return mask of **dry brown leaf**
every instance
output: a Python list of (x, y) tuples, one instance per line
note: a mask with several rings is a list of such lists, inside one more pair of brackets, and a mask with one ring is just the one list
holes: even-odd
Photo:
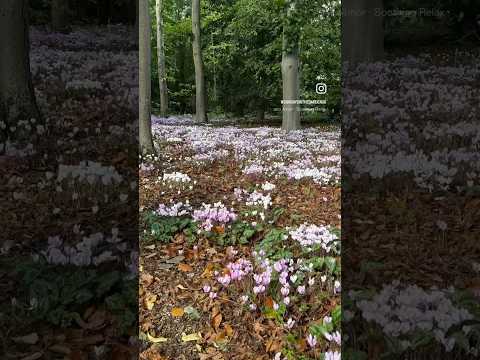
[(213, 271), (215, 264), (210, 262), (211, 263), (208, 263), (203, 272), (201, 275), (201, 277), (206, 278), (210, 278), (212, 276), (213, 272)]
[(214, 226), (214, 231), (219, 234), (223, 234), (225, 233), (225, 229), (224, 226)]
[(254, 328), (255, 334), (256, 332), (259, 336), (264, 330), (264, 328), (262, 324), (258, 322), (255, 322), (254, 324)]
[(196, 341), (201, 340), (202, 338), (200, 333), (191, 333), (193, 334), (183, 335), (182, 336), (182, 340), (183, 342)]
[(277, 352), (280, 350), (281, 350), (282, 345), (281, 340), (269, 339), (266, 344), (266, 351), (269, 352)]
[(216, 330), (218, 329), (222, 321), (222, 316), (220, 308), (218, 306), (214, 306), (212, 310), (212, 316), (211, 321), (212, 327)]
[(193, 271), (192, 265), (191, 267), (189, 264), (181, 263), (179, 263), (178, 265), (178, 269), (183, 272), (189, 272)]
[(12, 340), (16, 343), (20, 344), (24, 344), (33, 345), (37, 343), (39, 339), (39, 337), (37, 333), (32, 333), (24, 336), (12, 338)]
[(152, 310), (157, 299), (157, 295), (149, 293), (147, 293), (144, 299), (144, 305), (148, 310)]
[(233, 335), (233, 329), (231, 325), (227, 323), (228, 324), (224, 324), (224, 328), (225, 332), (228, 337), (232, 337)]
[(172, 307), (171, 313), (173, 317), (182, 317), (184, 314), (184, 309), (180, 307), (174, 307), (173, 309)]
[(274, 303), (273, 299), (269, 296), (265, 298), (265, 306), (269, 308), (273, 308)]

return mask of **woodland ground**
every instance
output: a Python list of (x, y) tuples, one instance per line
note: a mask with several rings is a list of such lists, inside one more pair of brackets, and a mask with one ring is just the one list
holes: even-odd
[[(37, 102), (46, 123), (27, 119), (24, 126), (32, 132), (32, 144), (12, 144), (0, 160), (1, 248), (0, 328), (1, 336), (0, 357), (16, 359), (65, 358), (79, 359), (115, 357), (128, 359), (131, 355), (125, 347), (131, 335), (136, 333), (136, 303), (135, 258), (137, 222), (129, 223), (124, 219), (134, 219), (138, 211), (136, 202), (126, 200), (136, 197), (136, 182), (131, 183), (126, 179), (135, 179), (137, 175), (137, 147), (135, 139), (138, 102), (138, 54), (132, 29), (121, 26), (76, 28), (69, 34), (51, 33), (46, 28), (36, 27), (31, 29), (31, 69)], [(125, 273), (125, 265), (134, 271)], [(135, 291), (129, 296), (129, 287)]]
[(342, 163), (343, 189), (342, 210), (350, 215), (343, 220), (342, 227), (348, 238), (342, 239), (342, 261), (345, 265), (342, 277), (344, 288), (355, 289), (342, 299), (344, 307), (344, 338), (349, 339), (344, 347), (360, 351), (357, 355), (373, 357), (385, 354), (391, 358), (425, 358), (432, 359), (477, 358), (480, 349), (479, 266), (480, 247), (478, 240), (479, 200), (478, 185), (479, 167), (478, 142), (480, 109), (478, 105), (480, 70), (476, 61), (480, 49), (451, 46), (448, 50), (429, 47), (418, 48), (409, 56), (392, 56), (386, 61), (362, 65), (345, 72)]
[[(339, 277), (338, 255), (319, 246), (321, 235), (312, 228), (312, 249), (293, 240), (289, 232), (303, 224), (316, 225), (336, 231), (340, 230), (339, 133), (335, 128), (309, 128), (286, 135), (275, 127), (195, 126), (189, 118), (175, 117), (160, 119), (154, 117), (155, 144), (159, 151), (159, 160), (147, 160), (140, 168), (140, 182), (141, 246), (141, 278), (140, 325), (142, 337), (146, 340), (141, 357), (146, 359), (271, 359), (282, 350), (293, 358), (315, 358), (325, 351), (338, 349), (339, 345), (317, 335), (318, 346), (308, 346), (306, 339), (313, 326), (320, 324), (334, 312), (339, 310), (339, 284), (334, 284)], [(237, 218), (226, 221), (213, 217), (211, 230), (203, 230), (198, 209), (221, 201), (228, 213), (235, 213)], [(289, 276), (289, 306), (284, 305), (285, 299), (279, 288), (278, 273), (271, 266), (281, 258), (293, 259), (295, 263)], [(221, 282), (221, 276), (234, 277), (234, 268), (229, 263), (251, 262), (253, 270), (241, 279)], [(259, 285), (252, 274), (264, 275), (267, 268), (272, 269), (272, 280), (266, 282), (266, 291), (255, 287)], [(297, 259), (314, 262), (316, 267), (306, 271), (297, 266)], [(263, 251), (271, 263), (267, 265), (253, 254)], [(172, 219), (186, 219), (183, 228), (172, 224)], [(330, 269), (318, 263), (330, 259)], [(163, 231), (164, 236), (159, 236), (155, 229)], [(333, 244), (336, 240), (330, 239), (325, 242)]]

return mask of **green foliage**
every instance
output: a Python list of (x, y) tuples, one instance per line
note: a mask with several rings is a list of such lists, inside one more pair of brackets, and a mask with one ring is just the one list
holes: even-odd
[[(287, 17), (285, 10), (292, 1), (280, 0), (201, 0), (202, 50), (205, 67), (209, 108), (219, 113), (238, 115), (242, 116), (262, 110), (272, 113), (279, 108), (282, 95), (282, 83), (280, 66), (282, 55), (282, 41), (284, 32), (298, 43), (301, 66), (301, 98), (310, 100), (326, 98), (329, 114), (338, 112), (340, 96), (340, 2), (336, 0), (296, 0), (296, 10)], [(190, 11), (191, 1), (177, 0), (166, 0), (164, 4), (164, 24), (166, 60), (170, 107), (174, 113), (194, 112), (194, 70), (191, 44), (192, 40)], [(158, 77), (156, 66), (156, 32), (152, 30), (152, 98), (154, 103), (159, 102)], [(322, 97), (314, 92), (318, 77), (328, 85), (328, 93)], [(324, 118), (326, 114), (318, 112), (305, 113), (316, 121)], [(153, 0), (151, 4), (152, 26), (156, 27)]]
[(197, 227), (196, 223), (190, 218), (178, 217), (164, 217), (156, 215), (154, 212), (150, 211), (145, 214), (144, 219), (147, 229), (149, 229), (148, 236), (143, 240), (150, 241), (158, 241), (163, 243), (167, 243), (173, 240), (174, 236), (178, 233), (182, 232), (186, 237), (189, 242), (193, 242), (196, 239)]
[(30, 304), (29, 315), (33, 321), (45, 321), (56, 326), (69, 327), (74, 320), (78, 320), (87, 307), (94, 305), (103, 307), (115, 316), (120, 331), (125, 333), (134, 328), (137, 320), (136, 314), (137, 302), (137, 279), (128, 279), (125, 274), (118, 271), (100, 272), (95, 269), (79, 267), (51, 265), (41, 262), (28, 261), (18, 266), (16, 271), (21, 278), (21, 290), (25, 297), (26, 303)]
[(219, 245), (225, 246), (232, 245), (236, 245), (240, 244), (243, 245), (248, 243), (256, 233), (257, 229), (249, 223), (241, 221), (237, 221), (232, 224), (230, 229), (226, 229), (224, 233), (214, 235)]
[(287, 232), (283, 229), (279, 228), (273, 228), (267, 232), (261, 242), (257, 246), (257, 251), (263, 250), (265, 253), (265, 257), (266, 257), (274, 261), (285, 258), (291, 258), (292, 254), (285, 245), (285, 237), (287, 236)]

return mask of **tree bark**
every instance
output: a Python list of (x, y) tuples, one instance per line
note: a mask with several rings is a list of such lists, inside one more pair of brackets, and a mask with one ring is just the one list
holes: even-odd
[(383, 0), (343, 0), (342, 5), (342, 61), (352, 63), (367, 62), (381, 60), (384, 55), (384, 49), (383, 10)]
[(29, 122), (35, 118), (35, 124), (41, 123), (42, 119), (37, 108), (30, 70), (29, 47), (28, 2), (24, 0), (1, 0), (0, 5), (0, 47), (2, 51), (0, 58), (0, 151), (3, 151), (5, 142), (10, 139), (17, 141), (23, 140), (30, 135), (25, 127), (17, 126), (21, 120)]
[(64, 0), (51, 0), (51, 22), (52, 30), (59, 32), (64, 32), (68, 30), (69, 23), (68, 14), (68, 1)]
[(193, 44), (192, 43), (195, 72), (196, 102), (196, 122), (207, 122), (208, 120), (207, 116), (206, 93), (206, 88), (203, 61), (201, 47), (200, 11), (200, 0), (192, 0), (192, 22)]
[(154, 148), (151, 129), (151, 26), (148, 0), (139, 0), (139, 134), (140, 152), (142, 155), (154, 153)]
[(157, 61), (159, 82), (160, 100), (160, 114), (162, 117), (166, 117), (168, 112), (168, 93), (166, 77), (165, 53), (164, 46), (163, 18), (163, 0), (156, 0), (156, 9), (157, 31)]
[[(284, 28), (289, 25), (289, 17), (293, 16), (292, 13), (292, 7), (288, 4), (286, 24), (284, 27), (282, 53), (282, 62), (281, 64), (282, 76), (283, 98), (284, 102), (282, 109), (282, 129), (287, 131), (299, 129), (300, 127), (300, 117), (299, 106), (301, 105), (290, 103), (285, 103), (294, 100), (299, 100), (300, 94), (299, 60), (298, 49), (299, 48), (298, 37), (292, 35), (292, 29)], [(292, 1), (293, 5), (295, 5), (295, 1)]]

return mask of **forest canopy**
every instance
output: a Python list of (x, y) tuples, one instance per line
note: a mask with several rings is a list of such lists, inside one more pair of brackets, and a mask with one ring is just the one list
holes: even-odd
[[(283, 30), (285, 2), (281, 0), (206, 0), (201, 2), (201, 43), (205, 72), (209, 113), (242, 116), (252, 114), (275, 113), (279, 115), (282, 96), (282, 76), (281, 71)], [(336, 0), (321, 1), (301, 1), (301, 12), (295, 18), (293, 26), (299, 32), (300, 88), (301, 100), (319, 99), (314, 87), (319, 79), (328, 84), (327, 105), (327, 115), (337, 113), (339, 109), (340, 61), (340, 1)], [(192, 48), (191, 1), (179, 0), (164, 0), (163, 5), (163, 15), (164, 37), (169, 106), (171, 113), (192, 113), (195, 106), (195, 75)], [(152, 66), (152, 95), (154, 112), (159, 106), (158, 71)], [(156, 32), (152, 30), (152, 64), (157, 64), (157, 49)], [(150, 1), (152, 25), (155, 29), (155, 1)]]

